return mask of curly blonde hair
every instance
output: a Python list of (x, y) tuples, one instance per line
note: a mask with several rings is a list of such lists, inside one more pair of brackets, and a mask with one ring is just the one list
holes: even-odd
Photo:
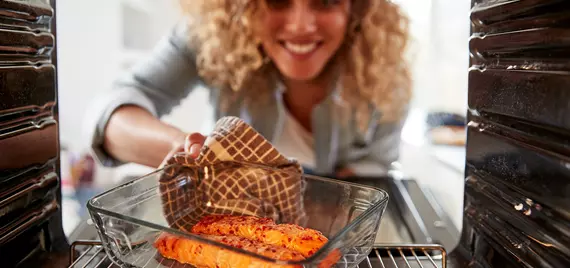
[[(402, 13), (398, 5), (388, 0), (370, 0), (364, 1), (352, 0), (352, 5), (349, 23), (344, 43), (335, 56), (335, 62), (342, 62), (339, 75), (342, 88), (341, 96), (354, 110), (359, 123), (362, 127), (369, 122), (372, 107), (382, 113), (381, 121), (397, 121), (404, 115), (411, 97), (411, 81), (405, 55), (408, 38), (408, 19)], [(259, 101), (268, 96), (275, 84), (274, 66), (265, 56), (255, 35), (255, 18), (262, 9), (258, 0), (180, 0), (181, 7), (189, 20), (190, 34), (190, 45), (196, 50), (199, 73), (204, 80), (220, 88), (223, 102), (221, 106), (226, 107), (239, 98), (243, 101)]]

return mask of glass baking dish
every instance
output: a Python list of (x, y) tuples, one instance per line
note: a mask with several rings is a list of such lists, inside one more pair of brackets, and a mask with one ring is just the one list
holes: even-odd
[[(282, 265), (293, 267), (328, 267), (332, 256), (333, 263), (332, 267), (355, 267), (366, 258), (372, 249), (378, 228), (389, 199), (387, 192), (377, 188), (309, 175), (297, 174), (303, 183), (302, 194), (306, 219), (302, 226), (321, 231), (329, 240), (315, 253), (302, 261), (288, 262), (275, 260), (250, 252), (228, 246), (169, 226), (162, 207), (159, 178), (165, 174), (166, 170), (174, 170), (182, 166), (168, 166), (93, 197), (87, 204), (88, 209), (96, 227), (107, 255), (120, 267), (192, 267), (162, 257), (152, 244), (162, 232), (214, 246), (243, 255), (268, 264), (267, 267)], [(207, 166), (203, 169), (217, 172), (203, 172), (193, 176), (181, 176), (176, 179), (178, 190), (182, 192), (192, 190), (204, 179), (215, 179), (216, 174), (229, 165)], [(276, 168), (240, 163), (230, 163), (233, 168), (237, 165), (267, 172), (275, 172)], [(187, 210), (195, 209), (189, 206)]]

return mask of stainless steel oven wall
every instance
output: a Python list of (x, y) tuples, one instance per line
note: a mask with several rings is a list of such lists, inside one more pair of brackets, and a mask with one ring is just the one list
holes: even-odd
[(54, 250), (59, 244), (65, 244), (65, 238), (61, 229), (61, 220), (59, 180), (57, 94), (55, 56), (55, 8), (46, 1), (0, 1), (0, 256), (4, 265), (12, 266), (34, 252)]
[(471, 68), (469, 72), (468, 115), (469, 119), (466, 167), (464, 221), (460, 251), (472, 260), (473, 267), (570, 267), (570, 0), (517, 1), (475, 0), (471, 14), (472, 34), (469, 43), (471, 58)]

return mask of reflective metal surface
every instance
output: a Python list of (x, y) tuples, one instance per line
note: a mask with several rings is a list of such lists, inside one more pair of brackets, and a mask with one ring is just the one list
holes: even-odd
[(0, 123), (6, 124), (21, 117), (36, 115), (44, 111), (51, 111), (56, 103), (56, 93), (54, 89), (56, 84), (55, 77), (55, 67), (50, 64), (36, 66), (0, 66), (0, 83), (3, 89), (0, 93)]
[(570, 2), (561, 0), (531, 1), (486, 1), (473, 1), (471, 19), (473, 24), (470, 45), (472, 67), (469, 74), (469, 101), (464, 221), (460, 251), (471, 260), (472, 267), (570, 267), (570, 90)]
[(57, 87), (55, 50), (54, 1), (0, 1), (0, 254), (2, 261), (2, 267), (12, 267), (26, 260), (52, 251), (66, 243), (61, 224), (59, 180), (59, 145), (57, 103)]
[(38, 173), (32, 173), (14, 187), (0, 190), (0, 217), (3, 217), (0, 221), (0, 228), (3, 229), (13, 220), (12, 214), (17, 213), (23, 209), (32, 205), (38, 201), (48, 198), (54, 195), (58, 181), (57, 175), (53, 169), (48, 168)]
[(406, 244), (400, 245), (380, 245), (371, 252), (369, 259), (361, 263), (358, 267), (361, 268), (397, 268), (401, 267), (412, 268), (443, 268), (450, 267), (445, 249), (438, 245)]
[(55, 13), (53, 8), (56, 4), (48, 0), (21, 0), (17, 1), (0, 1), (0, 24), (2, 28), (9, 29), (49, 32), (50, 30), (50, 24)]

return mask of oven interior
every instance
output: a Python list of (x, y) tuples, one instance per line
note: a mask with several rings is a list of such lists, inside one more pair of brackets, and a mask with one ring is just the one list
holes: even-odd
[[(379, 231), (376, 248), (360, 267), (461, 267), (468, 263), (472, 267), (569, 267), (570, 201), (570, 92), (570, 2), (562, 0), (526, 1), (473, 0), (470, 14), (472, 34), (469, 44), (471, 62), (469, 72), (467, 155), (465, 169), (465, 203), (462, 231), (456, 230), (430, 192), (419, 186), (418, 182), (395, 171), (385, 178), (353, 178), (354, 182), (371, 185), (388, 190), (391, 198), (385, 219)], [(58, 153), (59, 147), (57, 91), (56, 0), (7, 1), (0, 1), (0, 256), (5, 267), (112, 267), (98, 244), (96, 231), (88, 221), (82, 223), (67, 240), (62, 229), (60, 171)]]

